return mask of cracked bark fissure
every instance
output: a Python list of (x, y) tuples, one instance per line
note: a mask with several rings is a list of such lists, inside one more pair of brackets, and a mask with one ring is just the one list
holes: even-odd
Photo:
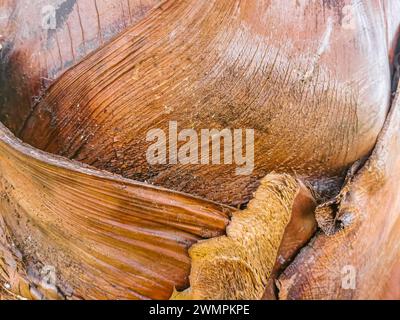
[[(397, 187), (400, 175), (399, 155), (400, 111), (400, 89), (394, 100), (384, 128), (380, 135), (376, 146), (372, 154), (360, 171), (356, 175), (344, 188), (337, 206), (337, 212), (333, 212), (333, 218), (328, 219), (327, 224), (333, 224), (328, 235), (321, 232), (302, 250), (295, 260), (283, 273), (278, 279), (279, 299), (398, 299), (400, 295), (400, 250), (399, 246), (400, 206)], [(346, 270), (349, 266), (355, 270), (355, 287), (349, 288), (342, 285)], [(340, 229), (336, 228), (339, 222)]]
[[(165, 299), (172, 298), (231, 299), (278, 299), (339, 298), (400, 298), (400, 289), (393, 284), (400, 278), (397, 214), (399, 207), (396, 191), (399, 117), (397, 97), (383, 127), (390, 102), (390, 72), (400, 20), (400, 2), (393, 0), (368, 0), (358, 3), (356, 12), (350, 0), (325, 1), (225, 0), (139, 0), (49, 0), (0, 0), (0, 14), (8, 19), (0, 20), (0, 119), (6, 126), (0, 125), (0, 298), (21, 299)], [(188, 165), (149, 166), (145, 160), (147, 131), (156, 128), (165, 129), (169, 121), (178, 121), (180, 128), (255, 128), (255, 171), (249, 176), (235, 176), (235, 165), (206, 166)], [(39, 8), (44, 3), (56, 6), (57, 29), (42, 31)], [(357, 276), (356, 290), (342, 289), (342, 271), (345, 266), (354, 266)], [(379, 131), (380, 137), (371, 156)], [(320, 227), (315, 234), (316, 219)]]

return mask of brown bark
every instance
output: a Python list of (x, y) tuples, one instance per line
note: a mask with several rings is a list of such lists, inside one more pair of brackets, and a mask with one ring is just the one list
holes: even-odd
[[(119, 0), (113, 1), (99, 0), (1, 0), (0, 43), (2, 48), (0, 52), (1, 65), (0, 70), (0, 79), (2, 83), (0, 87), (0, 120), (16, 134), (29, 115), (32, 107), (51, 83), (68, 69), (73, 66), (128, 27), (138, 22), (147, 14), (149, 10), (160, 2), (159, 0)], [(43, 29), (43, 21), (42, 8), (49, 5), (56, 9), (56, 29)]]
[(12, 137), (11, 133), (1, 125), (0, 138), (0, 154), (1, 188), (0, 211), (8, 237), (3, 238), (2, 246), (5, 257), (14, 255), (13, 259), (0, 258), (0, 265), (4, 270), (5, 282), (11, 285), (14, 293), (24, 296), (25, 289), (20, 292), (20, 282), (12, 278), (18, 267), (29, 276), (23, 279), (40, 292), (34, 284), (40, 281), (40, 271), (45, 266), (54, 266), (58, 277), (57, 289), (62, 297), (79, 298), (168, 298), (174, 287), (185, 288), (190, 265), (186, 249), (199, 239), (223, 234), (228, 220), (229, 212), (233, 209), (181, 194), (125, 179), (107, 173), (94, 170), (76, 163), (35, 150)]
[[(365, 165), (345, 187), (338, 198), (336, 206), (338, 210), (330, 209), (331, 216), (321, 217), (327, 234), (320, 232), (308, 246), (304, 248), (290, 267), (280, 276), (278, 282), (280, 299), (400, 299), (399, 265), (400, 253), (399, 247), (400, 239), (400, 200), (398, 194), (398, 183), (400, 176), (400, 147), (399, 142), (400, 136), (400, 91), (393, 103), (392, 108), (374, 151)], [(342, 283), (345, 276), (346, 266), (354, 267), (356, 284), (354, 289), (343, 287)]]
[[(9, 17), (0, 21), (0, 119), (6, 126), (0, 125), (0, 298), (18, 299), (168, 299), (175, 290), (173, 298), (238, 299), (278, 298), (282, 299), (373, 298), (400, 298), (398, 198), (397, 194), (400, 115), (398, 97), (393, 104), (390, 115), (390, 74), (400, 19), (399, 1), (369, 0), (358, 3), (357, 11), (351, 11), (351, 1), (276, 1), (202, 0), (51, 1), (57, 8), (57, 30), (43, 32), (38, 8), (46, 1), (0, 0), (1, 13)], [(177, 121), (180, 128), (255, 128), (255, 170), (250, 176), (236, 176), (235, 165), (208, 166), (188, 165), (149, 166), (145, 158), (147, 147), (146, 132), (154, 128), (166, 129), (169, 121)], [(343, 268), (347, 266), (353, 266), (357, 274), (355, 291), (342, 288)], [(314, 208), (317, 202), (337, 193), (345, 180), (341, 193), (315, 210), (320, 229), (308, 245), (315, 230)], [(247, 205), (242, 211), (230, 206)]]
[(268, 283), (274, 279), (277, 273), (314, 234), (316, 227), (314, 212), (316, 203), (310, 192), (302, 183), (287, 175), (270, 174), (262, 180), (260, 186), (249, 204), (247, 209), (233, 214), (231, 221), (226, 230), (226, 235), (202, 241), (192, 246), (189, 251), (191, 259), (190, 288), (183, 292), (175, 292), (172, 298), (177, 299), (213, 300), (256, 299), (261, 299)]
[[(351, 1), (304, 1), (299, 7), (294, 1), (288, 4), (278, 1), (166, 1), (151, 11), (138, 23), (134, 24), (59, 78), (49, 89), (17, 133), (23, 140), (38, 148), (134, 179), (148, 182), (236, 206), (247, 202), (263, 176), (272, 171), (301, 175), (323, 191), (338, 185), (344, 172), (352, 163), (370, 152), (382, 127), (389, 106), (390, 76), (389, 59), (395, 32), (397, 2), (374, 0), (364, 1), (348, 15), (344, 14)], [(235, 165), (215, 166), (183, 165), (160, 166), (148, 165), (146, 151), (151, 142), (146, 141), (146, 133), (153, 128), (167, 130), (169, 120), (177, 121), (180, 128), (191, 128), (199, 131), (203, 128), (255, 128), (255, 169), (251, 175), (237, 176)]]

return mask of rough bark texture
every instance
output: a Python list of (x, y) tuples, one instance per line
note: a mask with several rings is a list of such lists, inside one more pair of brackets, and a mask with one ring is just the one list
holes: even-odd
[[(174, 289), (183, 290), (192, 285), (185, 293), (175, 293), (174, 298), (261, 298), (299, 299), (318, 298), (400, 298), (399, 198), (397, 185), (400, 177), (399, 154), (400, 125), (399, 96), (383, 126), (390, 104), (391, 72), (400, 20), (400, 2), (396, 0), (334, 1), (316, 0), (284, 1), (262, 0), (137, 0), (118, 1), (98, 0), (0, 0), (0, 120), (6, 125), (0, 124), (0, 299), (93, 299), (97, 298), (168, 299)], [(255, 170), (250, 176), (236, 176), (236, 165), (207, 166), (185, 165), (150, 166), (144, 158), (149, 145), (145, 135), (151, 128), (166, 129), (170, 120), (177, 121), (181, 129), (255, 128)], [(337, 193), (344, 179), (347, 183), (338, 196), (316, 210), (320, 230), (306, 247), (297, 254), (315, 232), (314, 199), (299, 180), (309, 182), (322, 197)], [(48, 3), (57, 7), (57, 29), (43, 31), (39, 9)], [(353, 291), (342, 288), (343, 268), (350, 265), (356, 269), (358, 286)], [(240, 211), (226, 205), (244, 205), (251, 199), (247, 209)], [(346, 181), (345, 173), (352, 164), (352, 169)], [(366, 164), (356, 161), (370, 156)]]
[(0, 261), (0, 270), (4, 270), (4, 283), (10, 284), (13, 292), (25, 297), (25, 289), (20, 287), (19, 275), (14, 276), (19, 267), (27, 276), (31, 286), (40, 278), (40, 271), (47, 266), (54, 267), (58, 279), (57, 290), (62, 297), (77, 298), (169, 298), (174, 287), (185, 287), (190, 266), (190, 261), (187, 252), (188, 247), (200, 239), (224, 234), (231, 208), (125, 179), (37, 151), (15, 139), (7, 129), (0, 125), (0, 210), (2, 218), (1, 246), (4, 256)]
[(305, 186), (290, 176), (271, 174), (262, 180), (260, 186), (248, 206), (246, 210), (234, 213), (226, 231), (226, 235), (197, 243), (190, 248), (189, 252), (191, 259), (190, 288), (183, 292), (175, 292), (172, 299), (205, 299), (209, 300), (260, 299), (263, 295), (270, 277), (276, 275), (272, 272), (277, 270), (291, 258), (295, 252), (309, 240), (315, 231), (316, 223), (314, 216), (316, 204), (312, 196)]
[[(59, 78), (36, 105), (24, 123), (18, 122), (19, 130), (15, 131), (23, 140), (38, 148), (70, 158), (131, 178), (145, 181), (232, 205), (247, 203), (257, 186), (259, 179), (272, 171), (292, 173), (306, 177), (324, 192), (333, 186), (352, 163), (370, 152), (382, 127), (389, 106), (390, 78), (389, 56), (392, 50), (396, 21), (397, 1), (367, 0), (352, 6), (352, 1), (255, 1), (183, 1), (167, 0), (146, 14), (138, 23), (134, 24)], [(167, 130), (169, 120), (177, 121), (180, 129), (225, 128), (255, 128), (255, 169), (252, 175), (236, 176), (236, 166), (162, 165), (148, 165), (146, 151), (152, 142), (146, 141), (146, 133), (153, 128)]]
[[(158, 4), (160, 0), (14, 0), (0, 0), (0, 62), (0, 106), (0, 120), (15, 133), (18, 133), (32, 110), (32, 106), (36, 103), (48, 86), (69, 68), (73, 66), (128, 27), (136, 23), (146, 15), (151, 8)], [(44, 16), (41, 9), (50, 5), (56, 9), (56, 29), (49, 29), (43, 28)]]
[[(338, 198), (335, 206), (338, 210), (330, 209), (331, 216), (324, 215), (320, 220), (324, 222), (323, 227), (328, 234), (321, 232), (305, 247), (294, 261), (278, 279), (279, 299), (400, 299), (400, 276), (399, 272), (400, 250), (400, 201), (398, 189), (400, 174), (400, 89), (397, 96), (374, 151), (365, 165), (345, 187)], [(350, 266), (355, 272), (355, 288), (349, 288), (342, 285)]]

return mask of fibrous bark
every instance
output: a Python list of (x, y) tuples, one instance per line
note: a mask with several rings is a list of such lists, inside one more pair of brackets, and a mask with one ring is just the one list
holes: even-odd
[(226, 230), (226, 235), (197, 243), (190, 248), (189, 252), (191, 259), (190, 288), (183, 292), (175, 292), (172, 299), (210, 299), (214, 300), (253, 299), (261, 299), (269, 281), (275, 274), (311, 237), (315, 231), (316, 223), (313, 215), (316, 204), (310, 192), (302, 183), (287, 175), (281, 175), (271, 174), (262, 180), (260, 186), (249, 204), (247, 209), (233, 214), (231, 221)]
[[(176, 1), (168, 0), (149, 11), (144, 17), (61, 76), (50, 88), (25, 119), (16, 124), (18, 136), (35, 147), (89, 164), (124, 176), (236, 206), (247, 202), (257, 187), (259, 179), (272, 171), (297, 174), (305, 177), (321, 190), (329, 193), (335, 183), (337, 188), (345, 171), (352, 163), (370, 152), (382, 127), (389, 106), (390, 92), (390, 69), (388, 56), (392, 53), (398, 5), (396, 1), (367, 0), (352, 6), (352, 1), (308, 1), (284, 3), (280, 1)], [(235, 165), (213, 166), (200, 166), (196, 164), (148, 165), (146, 151), (151, 143), (146, 138), (146, 132), (155, 128), (167, 131), (169, 120), (178, 122), (179, 129), (194, 129), (255, 128), (255, 168), (251, 175), (236, 176)]]
[[(345, 187), (338, 198), (335, 206), (337, 210), (331, 209), (330, 216), (321, 217), (321, 221), (326, 222), (324, 228), (327, 234), (320, 232), (309, 245), (305, 247), (290, 267), (280, 276), (278, 282), (280, 299), (398, 299), (400, 295), (399, 267), (400, 251), (399, 245), (400, 241), (400, 200), (398, 194), (398, 183), (400, 176), (400, 144), (400, 91), (398, 91), (385, 125), (377, 144), (371, 156), (365, 165)], [(343, 286), (348, 268), (353, 268), (355, 279), (354, 287)]]
[[(13, 274), (20, 268), (34, 279), (38, 278), (42, 267), (53, 266), (58, 276), (57, 288), (62, 296), (76, 298), (168, 298), (174, 287), (182, 287), (186, 285), (190, 264), (187, 252), (188, 247), (198, 240), (223, 234), (232, 208), (129, 180), (103, 172), (97, 171), (67, 160), (37, 151), (15, 139), (7, 129), (0, 125), (0, 155), (1, 187), (0, 210), (8, 236), (2, 244), (6, 257), (14, 253), (15, 260), (0, 260), (0, 267), (5, 263), (5, 283), (12, 285), (13, 292), (25, 296), (20, 290), (20, 281), (13, 281)], [(16, 252), (19, 248), (21, 255)]]
[[(66, 71), (128, 27), (140, 21), (161, 0), (120, 0), (114, 1), (102, 0), (0, 0), (0, 7), (0, 61), (0, 102), (1, 106), (0, 119), (5, 125), (15, 133), (19, 131), (31, 112), (33, 106), (50, 84)], [(49, 6), (55, 9), (56, 29), (49, 29), (42, 27), (46, 22), (42, 10)]]
[[(198, 1), (111, 1), (102, 0), (50, 1), (57, 9), (57, 29), (43, 32), (38, 8), (48, 1), (2, 0), (0, 4), (4, 19), (0, 20), (0, 119), (11, 131), (0, 123), (0, 298), (23, 299), (105, 299), (109, 298), (160, 299), (174, 298), (229, 299), (267, 299), (348, 298), (399, 298), (398, 213), (400, 204), (397, 194), (400, 116), (397, 98), (383, 128), (390, 104), (391, 72), (400, 17), (400, 2), (393, 0), (341, 1)], [(255, 128), (255, 169), (250, 176), (236, 176), (235, 165), (208, 166), (175, 164), (164, 166), (150, 166), (144, 158), (149, 145), (145, 133), (154, 128), (166, 129), (169, 121), (177, 121), (181, 128)], [(358, 273), (356, 290), (343, 287), (342, 270), (350, 265)], [(316, 213), (320, 229), (307, 246), (315, 230), (314, 210), (316, 202), (337, 194), (344, 180), (345, 184), (338, 196), (318, 207)], [(370, 154), (383, 127), (375, 150)], [(37, 19), (26, 19), (33, 12)], [(346, 180), (344, 175), (353, 164)]]

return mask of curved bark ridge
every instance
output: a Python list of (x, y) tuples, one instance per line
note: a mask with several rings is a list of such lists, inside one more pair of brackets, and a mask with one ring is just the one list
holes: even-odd
[[(306, 247), (316, 228), (315, 201), (306, 187), (289, 175), (270, 174), (260, 181), (269, 171), (292, 172), (322, 184), (341, 175), (356, 160), (368, 154), (375, 143), (388, 109), (390, 83), (388, 62), (393, 30), (385, 30), (385, 7), (378, 1), (368, 0), (358, 4), (356, 16), (342, 16), (346, 2), (304, 1), (282, 6), (282, 1), (197, 0), (179, 1), (165, 0), (143, 19), (76, 65), (57, 80), (32, 110), (15, 108), (17, 100), (10, 104), (11, 114), (4, 113), (10, 128), (35, 147), (137, 180), (146, 180), (150, 184), (144, 184), (36, 150), (20, 142), (0, 123), (0, 296), (13, 298), (90, 299), (120, 298), (133, 299), (189, 298), (194, 299), (248, 299), (275, 298), (276, 290), (280, 299), (399, 297), (400, 281), (399, 211), (398, 182), (400, 178), (400, 103), (397, 97), (371, 158), (355, 177), (351, 176), (339, 196), (316, 210), (320, 230)], [(255, 170), (251, 176), (235, 176), (235, 166), (150, 165), (145, 158), (147, 147), (146, 132), (153, 128), (167, 130), (168, 121), (177, 121), (182, 128), (255, 128)], [(150, 185), (155, 184), (229, 204), (243, 204), (257, 190), (247, 209), (238, 211), (230, 207)], [(39, 83), (37, 79), (18, 89), (18, 100), (27, 107)], [(61, 64), (54, 74), (65, 68), (64, 47), (56, 47)], [(94, 39), (102, 39), (101, 27), (97, 24)], [(92, 9), (98, 19), (98, 1)], [(342, 277), (346, 269), (354, 278)], [(72, 31), (66, 22), (62, 31)], [(386, 38), (386, 46), (379, 45)]]
[[(190, 264), (187, 249), (200, 239), (218, 236), (224, 233), (230, 213), (234, 209), (200, 199), (124, 179), (118, 176), (94, 170), (58, 157), (52, 156), (23, 145), (17, 140), (0, 123), (0, 183), (1, 189), (0, 212), (12, 241), (2, 246), (8, 251), (13, 242), (21, 254), (16, 264), (6, 253), (5, 260), (0, 260), (0, 270), (5, 266), (8, 286), (26, 298), (25, 289), (19, 293), (19, 283), (26, 281), (25, 276), (13, 279), (13, 272), (18, 274), (19, 266), (23, 265), (30, 279), (41, 279), (40, 275), (47, 270), (56, 277), (56, 294), (68, 298), (103, 299), (107, 298), (136, 299), (165, 299), (169, 297), (174, 287), (186, 287)], [(41, 291), (44, 297), (55, 297)]]
[(32, 110), (32, 106), (49, 86), (54, 81), (64, 72), (78, 63), (94, 51), (108, 42), (125, 29), (141, 20), (154, 7), (159, 4), (160, 0), (37, 0), (3, 0), (1, 4), (0, 39), (0, 120), (15, 133), (18, 133)]
[(226, 235), (199, 242), (190, 248), (189, 253), (191, 259), (190, 288), (182, 292), (174, 292), (171, 299), (261, 299), (269, 281), (293, 255), (311, 236), (315, 230), (316, 223), (313, 217), (313, 211), (315, 207), (315, 201), (302, 183), (287, 175), (270, 174), (263, 179), (247, 209), (233, 214), (232, 219), (226, 230)]
[(398, 299), (400, 295), (400, 214), (400, 200), (398, 192), (398, 185), (400, 177), (400, 89), (397, 94), (383, 130), (374, 151), (364, 166), (347, 184), (337, 199), (317, 210), (319, 223), (326, 233), (320, 232), (300, 253), (293, 262), (278, 279), (279, 299)]
[[(344, 10), (345, 2), (331, 6), (325, 1), (305, 1), (302, 6), (284, 4), (280, 1), (197, 1), (168, 1), (149, 12), (140, 22), (132, 26), (59, 78), (35, 107), (20, 133), (20, 138), (36, 147), (135, 179), (232, 205), (247, 203), (256, 188), (258, 180), (270, 172), (292, 173), (316, 179), (339, 177), (353, 162), (369, 153), (383, 124), (388, 108), (390, 87), (388, 53), (388, 44), (380, 45), (386, 35), (382, 11), (375, 1), (363, 1), (361, 14), (352, 16), (354, 23), (351, 31), (338, 13)], [(236, 165), (148, 164), (145, 152), (151, 144), (145, 135), (152, 129), (160, 129), (167, 133), (169, 121), (177, 121), (180, 129), (245, 129), (255, 129), (254, 154), (255, 169), (251, 175), (236, 176)]]

